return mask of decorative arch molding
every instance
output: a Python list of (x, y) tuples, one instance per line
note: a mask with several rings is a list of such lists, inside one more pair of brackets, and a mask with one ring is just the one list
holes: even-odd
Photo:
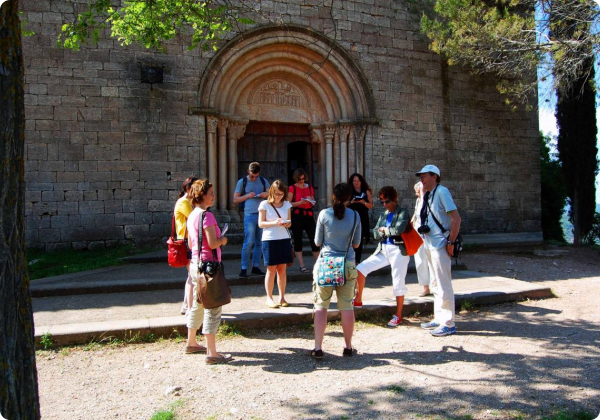
[(309, 28), (289, 25), (262, 27), (242, 33), (227, 43), (210, 61), (202, 74), (199, 90), (198, 107), (191, 112), (205, 116), (207, 131), (207, 166), (210, 179), (218, 179), (219, 190), (215, 202), (220, 211), (237, 207), (231, 200), (238, 175), (232, 169), (237, 167), (237, 142), (243, 135), (243, 129), (250, 120), (308, 124), (313, 142), (319, 144), (318, 170), (321, 174), (319, 194), (323, 204), (330, 204), (333, 185), (344, 180), (354, 171), (364, 173), (364, 152), (366, 126), (377, 124), (373, 95), (366, 78), (357, 64), (338, 43)]
[(375, 107), (373, 97), (366, 78), (357, 64), (341, 46), (334, 41), (309, 28), (298, 26), (286, 25), (284, 26), (266, 26), (242, 33), (227, 43), (211, 60), (202, 75), (199, 92), (199, 108), (221, 114), (227, 114), (242, 118), (251, 118), (250, 110), (239, 108), (240, 100), (244, 99), (243, 92), (258, 78), (275, 76), (289, 80), (294, 79), (298, 87), (313, 94), (320, 99), (315, 105), (329, 104), (330, 110), (318, 109), (320, 120), (305, 121), (311, 123), (330, 121), (375, 120)]

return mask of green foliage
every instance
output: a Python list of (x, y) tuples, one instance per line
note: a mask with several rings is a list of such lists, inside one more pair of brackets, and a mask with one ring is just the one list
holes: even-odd
[(238, 7), (231, 6), (229, 2), (215, 0), (202, 1), (172, 0), (124, 1), (119, 7), (109, 0), (94, 0), (86, 11), (79, 14), (73, 23), (64, 24), (57, 40), (58, 47), (78, 50), (90, 40), (97, 44), (102, 30), (110, 30), (110, 36), (117, 39), (123, 45), (138, 43), (149, 49), (165, 51), (164, 42), (181, 35), (189, 37), (189, 49), (201, 48), (206, 51), (211, 48), (216, 49), (217, 42), (237, 24), (249, 25), (255, 22), (240, 15), (246, 2), (242, 1)]
[(171, 420), (175, 418), (175, 416), (173, 412), (169, 410), (162, 410), (157, 412), (152, 415), (151, 420)]
[(600, 246), (600, 212), (596, 212), (593, 220), (592, 227), (584, 239), (584, 243), (591, 246)]
[(567, 196), (566, 188), (563, 174), (560, 162), (551, 156), (552, 139), (540, 132), (541, 162), (541, 194), (542, 228), (545, 241), (557, 241), (561, 243), (565, 242), (561, 221), (563, 210), (566, 204)]
[(582, 411), (575, 411), (565, 410), (567, 411), (562, 411), (555, 413), (551, 415), (542, 417), (542, 420), (591, 420), (595, 417), (588, 412)]
[(387, 389), (388, 391), (393, 394), (400, 394), (405, 392), (407, 390), (403, 387), (398, 385), (391, 385), (387, 387)]
[(53, 340), (51, 334), (48, 332), (41, 336), (40, 343), (44, 349), (44, 350), (48, 350), (52, 348), (53, 346)]
[(463, 311), (468, 311), (473, 309), (474, 307), (474, 305), (472, 301), (468, 300), (462, 300), (460, 304), (460, 310)]
[(225, 322), (224, 322), (219, 326), (218, 331), (217, 335), (221, 338), (234, 337), (242, 335), (242, 331), (238, 325), (234, 324), (229, 324)]

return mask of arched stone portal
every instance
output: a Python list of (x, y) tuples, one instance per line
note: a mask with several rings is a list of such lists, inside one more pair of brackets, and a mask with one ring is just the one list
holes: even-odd
[(308, 28), (291, 26), (271, 26), (245, 32), (232, 40), (210, 61), (201, 80), (198, 114), (205, 115), (207, 131), (207, 165), (209, 178), (217, 180), (216, 204), (221, 211), (233, 206), (231, 201), (238, 176), (238, 155), (237, 143), (244, 135), (246, 127), (250, 121), (301, 124), (308, 125), (311, 140), (318, 145), (317, 169), (319, 182), (319, 200), (330, 206), (333, 185), (346, 179), (350, 173), (356, 171), (364, 173), (364, 150), (365, 136), (368, 125), (376, 123), (374, 104), (368, 84), (360, 69), (343, 48), (323, 35)]

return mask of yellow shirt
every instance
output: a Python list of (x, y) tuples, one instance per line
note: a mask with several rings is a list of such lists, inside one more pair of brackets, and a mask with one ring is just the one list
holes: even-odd
[(175, 228), (177, 239), (182, 239), (187, 238), (187, 233), (186, 226), (189, 215), (192, 211), (192, 206), (190, 202), (185, 195), (177, 201), (174, 211), (175, 221)]

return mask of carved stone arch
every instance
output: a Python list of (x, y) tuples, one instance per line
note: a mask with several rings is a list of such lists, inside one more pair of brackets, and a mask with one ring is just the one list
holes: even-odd
[(237, 115), (239, 103), (248, 97), (241, 94), (249, 89), (248, 83), (256, 82), (257, 78), (267, 78), (271, 74), (275, 80), (277, 74), (293, 78), (299, 86), (319, 98), (316, 105), (329, 104), (330, 112), (319, 116), (319, 121), (362, 120), (373, 120), (375, 116), (375, 107), (373, 98), (366, 79), (357, 64), (339, 44), (312, 29), (298, 26), (267, 26), (246, 32), (229, 41), (209, 63), (202, 77), (199, 94), (199, 108), (208, 109), (246, 119), (252, 115)]

